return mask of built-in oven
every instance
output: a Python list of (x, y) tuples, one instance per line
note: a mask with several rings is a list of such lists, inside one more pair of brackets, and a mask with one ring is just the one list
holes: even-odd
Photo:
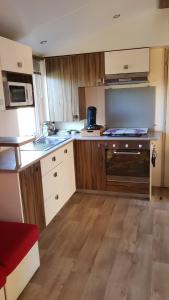
[(149, 151), (140, 149), (120, 149), (116, 150), (112, 149), (105, 149), (106, 165), (106, 175), (108, 178), (108, 180), (112, 180), (116, 179), (123, 181), (141, 181), (146, 180), (149, 176), (150, 163), (148, 162), (150, 161), (149, 156)]
[(142, 194), (149, 194), (150, 174), (150, 141), (127, 141), (117, 140), (112, 142), (104, 143), (102, 146), (103, 155), (104, 159), (105, 171), (105, 175), (106, 189), (112, 191), (130, 192)]

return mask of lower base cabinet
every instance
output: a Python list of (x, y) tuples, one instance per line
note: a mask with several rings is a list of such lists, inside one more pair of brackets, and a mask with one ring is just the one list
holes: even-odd
[(73, 142), (71, 142), (58, 149), (48, 155), (40, 161), (18, 172), (0, 172), (0, 187), (1, 191), (0, 204), (0, 220), (8, 221), (23, 222), (33, 224), (37, 224), (40, 232), (45, 228), (64, 205), (76, 190), (75, 181), (74, 161), (73, 146)]
[(104, 156), (103, 152), (101, 151), (100, 144), (98, 141), (94, 141), (86, 140), (87, 141), (80, 140), (76, 140), (74, 146), (75, 160), (76, 180), (76, 184), (78, 189), (94, 190), (105, 190), (106, 184), (105, 177)]
[(151, 186), (150, 169), (150, 142), (142, 140), (135, 141), (128, 140), (112, 141), (94, 140), (96, 141), (88, 140), (76, 140), (74, 148), (75, 155), (76, 177), (77, 190), (100, 190), (108, 192), (137, 194), (141, 195), (145, 198), (150, 199)]
[[(70, 143), (55, 151), (54, 155), (45, 158), (41, 161), (42, 175), (44, 201), (45, 221), (47, 226), (64, 205), (72, 195), (75, 191), (76, 187), (75, 186), (75, 179), (74, 162), (73, 147), (73, 143)], [(50, 162), (53, 161), (53, 167)], [(46, 166), (50, 166), (47, 169)]]
[(22, 203), (23, 211), (24, 223), (37, 224), (40, 232), (41, 231), (45, 228), (45, 221), (44, 208), (43, 195), (42, 184), (41, 169), (40, 162), (38, 162), (27, 168), (19, 173), (20, 184)]

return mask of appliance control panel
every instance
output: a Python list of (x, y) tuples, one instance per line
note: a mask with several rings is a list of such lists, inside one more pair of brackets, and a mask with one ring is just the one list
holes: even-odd
[(137, 141), (136, 140), (134, 141), (119, 140), (113, 141), (113, 140), (111, 141), (98, 141), (98, 146), (99, 148), (112, 149), (135, 149), (150, 150), (150, 141), (144, 141), (146, 140), (139, 141), (141, 140)]

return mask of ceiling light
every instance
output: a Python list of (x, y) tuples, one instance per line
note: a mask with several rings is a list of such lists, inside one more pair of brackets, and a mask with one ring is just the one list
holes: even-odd
[(117, 14), (113, 15), (113, 18), (116, 19), (120, 18), (120, 14)]
[(40, 41), (40, 44), (43, 45), (47, 44), (47, 40), (44, 40)]

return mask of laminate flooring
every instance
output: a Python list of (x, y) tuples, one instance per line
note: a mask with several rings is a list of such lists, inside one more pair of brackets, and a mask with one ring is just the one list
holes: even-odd
[[(123, 198), (111, 196), (77, 193), (74, 195), (41, 235), (39, 244), (40, 248), (41, 266), (23, 292), (19, 299), (22, 300), (93, 300), (169, 300), (169, 202), (169, 190), (165, 189), (165, 197), (157, 193), (153, 195), (155, 201), (150, 202), (139, 200)], [(164, 199), (164, 201), (158, 201)]]

